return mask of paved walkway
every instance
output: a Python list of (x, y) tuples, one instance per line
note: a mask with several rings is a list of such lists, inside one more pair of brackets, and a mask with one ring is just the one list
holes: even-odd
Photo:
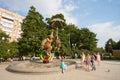
[[(102, 61), (100, 67), (99, 65), (98, 67), (96, 63), (97, 70), (96, 71), (92, 71), (88, 72), (86, 71), (82, 68), (74, 69), (70, 71), (66, 71), (63, 75), (61, 72), (61, 69), (60, 72), (56, 73), (46, 74), (43, 75), (39, 74), (25, 74), (13, 73), (9, 72), (6, 70), (4, 69), (10, 64), (8, 63), (0, 63), (0, 80), (120, 80), (120, 61)], [(108, 69), (110, 69), (110, 72), (108, 72)], [(79, 62), (79, 60), (76, 61)]]

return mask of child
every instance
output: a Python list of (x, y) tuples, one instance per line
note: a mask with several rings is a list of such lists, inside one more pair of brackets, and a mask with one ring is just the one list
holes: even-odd
[(64, 72), (64, 71), (66, 68), (67, 67), (62, 58), (60, 65), (60, 67), (62, 71), (63, 74)]

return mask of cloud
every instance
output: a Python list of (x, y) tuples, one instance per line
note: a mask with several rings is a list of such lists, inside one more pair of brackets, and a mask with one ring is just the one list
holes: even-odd
[(69, 12), (74, 10), (74, 9), (77, 7), (71, 4), (67, 4), (69, 5), (65, 5), (65, 10)]
[(47, 17), (51, 17), (51, 16), (56, 14), (61, 13), (64, 15), (67, 22), (68, 23), (70, 23), (77, 24), (77, 20), (73, 17), (72, 18), (72, 14), (70, 12), (74, 11), (75, 8), (76, 10), (76, 6), (69, 0), (63, 1), (65, 0), (10, 0), (12, 1), (6, 0), (2, 0), (4, 1), (0, 1), (4, 4), (2, 5), (6, 5), (7, 9), (8, 7), (10, 11), (11, 10), (17, 13), (22, 13), (22, 14), (24, 13), (26, 15), (29, 9), (29, 8), (31, 5), (35, 6), (35, 7), (37, 10), (38, 11), (46, 18)]
[(103, 47), (104, 49), (105, 44), (108, 40), (108, 39), (112, 38), (113, 40), (117, 42), (118, 41), (120, 40), (120, 25), (116, 25), (116, 27), (113, 22), (106, 22), (104, 23), (100, 23), (92, 25), (89, 27), (88, 28), (93, 32), (97, 34), (98, 43), (98, 47)]
[[(77, 19), (78, 17), (76, 19), (74, 14), (72, 14), (72, 12), (75, 13), (75, 9), (77, 9), (78, 14), (79, 12), (78, 8), (80, 8), (80, 5), (81, 1), (84, 2), (82, 1), (86, 1), (88, 0), (74, 0), (76, 1), (72, 0), (1, 0), (0, 6), (4, 7), (6, 9), (10, 10), (19, 14), (22, 14), (27, 15), (28, 10), (31, 5), (35, 6), (35, 7), (39, 13), (43, 15), (45, 17), (43, 18), (51, 17), (51, 16), (56, 14), (61, 13), (64, 15), (67, 22), (68, 23), (72, 23), (76, 25), (79, 25), (80, 19), (79, 20)], [(93, 32), (97, 34), (98, 43), (98, 47), (104, 47), (106, 41), (110, 38), (111, 38), (115, 41), (116, 41), (120, 40), (120, 32), (119, 34), (120, 30), (120, 25), (114, 25), (114, 23), (112, 22), (104, 22), (106, 23), (101, 23), (90, 25), (88, 28)], [(84, 15), (86, 16), (91, 15), (91, 12), (90, 12), (86, 10), (85, 9), (85, 14), (83, 15), (79, 14), (79, 16), (84, 16)], [(95, 2), (99, 0), (90, 0)], [(113, 0), (107, 0), (110, 2)], [(78, 2), (79, 4), (77, 4)]]

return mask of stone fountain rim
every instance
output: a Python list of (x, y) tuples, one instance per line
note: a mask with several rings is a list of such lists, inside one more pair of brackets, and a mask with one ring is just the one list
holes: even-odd
[[(9, 65), (6, 69), (8, 71), (18, 73), (37, 73), (46, 74), (50, 73), (59, 72), (61, 71), (59, 65), (58, 67), (44, 68), (40, 69), (42, 68), (33, 68), (35, 69), (31, 68), (21, 68), (14, 65), (21, 64), (19, 63), (13, 63)], [(72, 60), (68, 60), (70, 61), (73, 61), (75, 63), (70, 65), (67, 65), (67, 71), (68, 71), (75, 68), (75, 65), (74, 64), (76, 64), (76, 62)], [(24, 62), (20, 62), (23, 63), (27, 63), (30, 61), (26, 61)]]

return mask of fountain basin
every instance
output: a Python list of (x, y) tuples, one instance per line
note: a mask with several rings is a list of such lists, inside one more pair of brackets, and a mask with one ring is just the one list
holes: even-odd
[[(45, 74), (49, 73), (60, 72), (61, 71), (60, 68), (60, 62), (62, 61), (58, 60), (52, 60), (54, 61), (45, 64), (40, 61), (31, 62), (29, 61), (15, 62), (12, 63), (5, 69), (11, 72), (22, 73), (38, 73)], [(67, 67), (67, 71), (68, 71), (75, 68), (75, 66), (76, 62), (72, 60), (64, 60), (65, 64), (66, 62)]]

